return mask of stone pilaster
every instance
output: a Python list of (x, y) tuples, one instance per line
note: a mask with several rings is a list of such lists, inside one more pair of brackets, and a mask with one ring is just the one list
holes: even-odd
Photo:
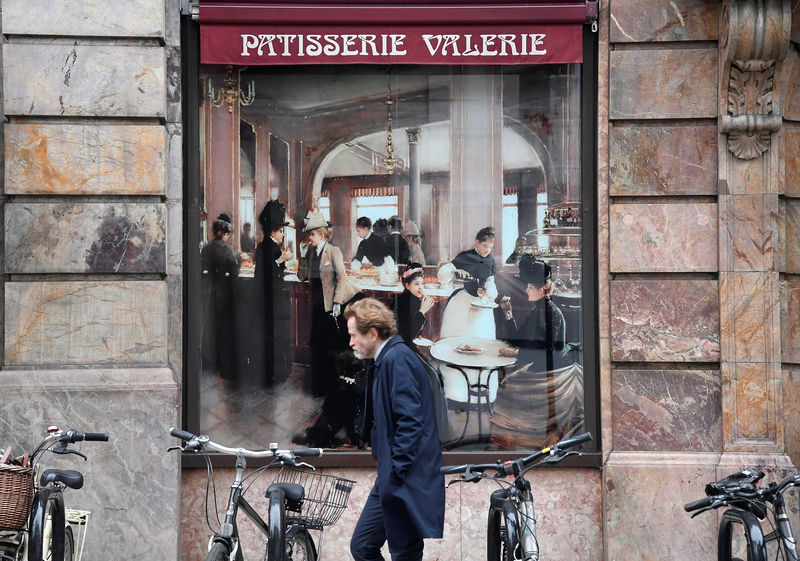
[(751, 455), (760, 463), (784, 465), (784, 422), (782, 412), (782, 378), (780, 342), (779, 205), (782, 177), (779, 142), (782, 122), (779, 81), (789, 45), (791, 6), (788, 0), (760, 2), (749, 0), (730, 0), (722, 4), (720, 15), (719, 66), (719, 228), (721, 363), (723, 398), (723, 457), (720, 461), (719, 473), (730, 471)]

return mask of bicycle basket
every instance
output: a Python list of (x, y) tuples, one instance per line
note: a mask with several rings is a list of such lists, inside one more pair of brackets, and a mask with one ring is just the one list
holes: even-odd
[(300, 484), (304, 489), (304, 496), (299, 513), (286, 511), (287, 523), (300, 522), (310, 527), (319, 527), (335, 524), (347, 506), (350, 493), (355, 482), (341, 477), (290, 468), (282, 468), (275, 476), (274, 483), (282, 482)]
[(19, 530), (24, 526), (29, 514), (32, 499), (33, 487), (32, 468), (4, 464), (0, 464), (0, 530)]

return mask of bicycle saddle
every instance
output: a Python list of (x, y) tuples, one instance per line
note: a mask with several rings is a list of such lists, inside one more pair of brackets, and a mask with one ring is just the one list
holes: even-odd
[(61, 483), (73, 489), (80, 489), (84, 483), (82, 474), (78, 471), (70, 470), (48, 469), (43, 472), (40, 478), (40, 482), (41, 486), (45, 486), (51, 483), (56, 482)]
[(283, 490), (286, 498), (293, 501), (301, 501), (304, 497), (304, 489), (302, 485), (294, 483), (281, 482), (277, 483), (274, 483), (269, 486), (266, 491), (266, 496), (269, 496), (274, 490), (279, 489)]

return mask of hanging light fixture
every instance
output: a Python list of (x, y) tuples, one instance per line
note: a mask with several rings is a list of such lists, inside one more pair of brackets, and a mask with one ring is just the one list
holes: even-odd
[(254, 102), (255, 96), (255, 87), (253, 79), (247, 85), (247, 93), (243, 92), (240, 86), (240, 74), (246, 67), (239, 68), (235, 77), (234, 70), (232, 65), (228, 65), (223, 83), (223, 88), (217, 91), (212, 85), (210, 76), (208, 80), (207, 96), (211, 103), (215, 107), (221, 107), (223, 103), (227, 103), (229, 112), (232, 113), (234, 103), (238, 102), (241, 105), (250, 105)]
[(387, 86), (387, 97), (385, 101), (387, 108), (387, 134), (386, 155), (383, 159), (384, 166), (389, 175), (393, 175), (396, 168), (402, 170), (404, 167), (402, 159), (394, 157), (394, 150), (392, 140), (392, 125), (393, 121), (392, 114), (392, 108), (396, 102), (392, 99), (391, 84), (391, 78), (390, 76)]

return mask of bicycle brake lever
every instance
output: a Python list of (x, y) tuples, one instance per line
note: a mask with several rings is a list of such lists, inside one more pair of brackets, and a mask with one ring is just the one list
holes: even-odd
[(168, 453), (176, 450), (181, 450), (182, 452), (182, 448), (179, 446), (172, 446), (168, 448), (166, 450)]
[(61, 445), (57, 447), (52, 449), (52, 452), (56, 454), (65, 455), (73, 454), (83, 458), (86, 462), (88, 460), (87, 456), (82, 453), (72, 449), (67, 448), (66, 443), (62, 443)]
[(316, 468), (310, 464), (309, 464), (305, 462), (300, 462), (293, 465), (296, 467), (300, 467), (302, 466), (307, 467), (313, 470), (314, 471), (316, 471)]

